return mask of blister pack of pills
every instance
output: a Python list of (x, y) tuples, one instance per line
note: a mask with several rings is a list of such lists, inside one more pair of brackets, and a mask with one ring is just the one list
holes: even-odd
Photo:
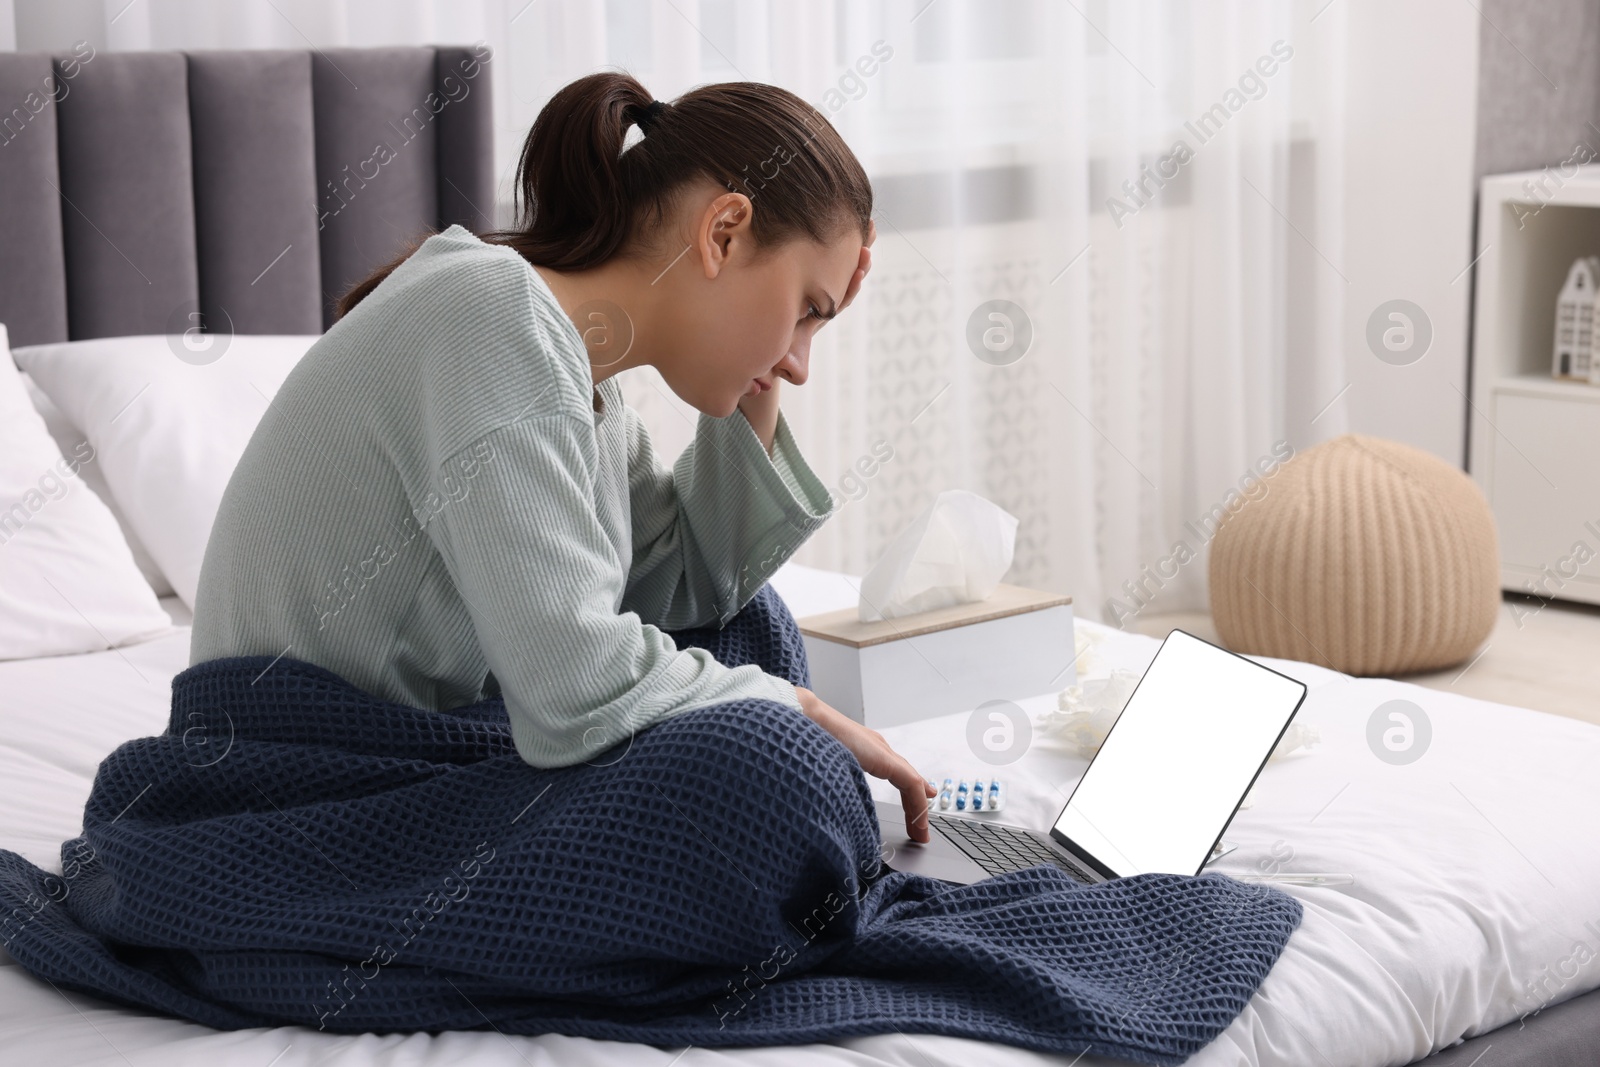
[(973, 779), (946, 777), (939, 781), (928, 779), (928, 784), (937, 790), (937, 796), (929, 800), (933, 810), (939, 812), (979, 813), (1002, 810), (1005, 802), (1005, 791), (999, 778), (978, 777)]

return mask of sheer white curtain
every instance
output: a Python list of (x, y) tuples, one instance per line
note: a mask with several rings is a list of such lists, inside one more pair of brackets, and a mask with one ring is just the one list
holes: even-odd
[[(17, 48), (61, 48), (77, 37), (118, 48), (297, 47), (486, 41), (495, 48), (496, 128), (505, 201), (521, 140), (543, 102), (568, 80), (603, 66), (625, 67), (665, 100), (703, 82), (749, 78), (781, 85), (819, 106), (851, 144), (875, 182), (878, 234), (873, 271), (855, 306), (818, 336), (808, 385), (785, 391), (784, 409), (811, 464), (844, 502), (838, 516), (796, 555), (802, 563), (860, 573), (940, 489), (965, 488), (988, 497), (1020, 518), (1011, 582), (1073, 594), (1079, 615), (1117, 624), (1143, 611), (1206, 608), (1206, 548), (1217, 509), (1253, 492), (1281, 456), (1342, 432), (1341, 270), (1343, 5), (1334, 0), (1186, 3), (1170, 0), (249, 0), (224, 5), (202, 0), (13, 0)], [(692, 434), (694, 414), (647, 367), (624, 376), (624, 390), (669, 462)]]

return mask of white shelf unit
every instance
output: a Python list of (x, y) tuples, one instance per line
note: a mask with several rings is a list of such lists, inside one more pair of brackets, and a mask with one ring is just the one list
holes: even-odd
[(1476, 267), (1470, 471), (1492, 506), (1499, 533), (1503, 589), (1600, 604), (1600, 387), (1551, 377), (1557, 299), (1574, 259), (1600, 253), (1600, 164), (1580, 167), (1487, 176), (1482, 180), (1478, 230), (1481, 255)]

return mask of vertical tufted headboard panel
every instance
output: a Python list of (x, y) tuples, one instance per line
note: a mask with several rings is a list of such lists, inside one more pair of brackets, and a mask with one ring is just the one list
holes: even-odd
[(196, 52), (188, 56), (189, 122), (194, 148), (193, 192), (197, 223), (197, 264), (204, 282), (199, 293), (202, 321), (219, 329), (229, 322), (236, 333), (317, 333), (323, 329), (317, 227), (314, 209), (309, 211), (306, 190), (316, 188), (315, 140), (309, 118), (314, 112), (309, 51), (262, 51)]
[(56, 114), (51, 95), (55, 81), (49, 55), (0, 53), (0, 322), (5, 322), (16, 346), (68, 339), (65, 269), (60, 208), (49, 202), (53, 196), (59, 204)]
[(494, 184), (488, 48), (482, 45), (356, 49), (95, 53), (86, 47), (70, 55), (0, 54), (0, 314), (14, 346), (131, 334), (180, 332), (195, 325), (239, 333), (315, 333), (332, 323), (332, 303), (343, 290), (427, 232), (458, 223), (480, 233), (492, 226)]

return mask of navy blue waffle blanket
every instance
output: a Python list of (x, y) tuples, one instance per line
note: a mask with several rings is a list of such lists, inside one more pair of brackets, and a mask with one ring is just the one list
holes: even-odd
[[(895, 1031), (954, 1035), (1073, 1055), (1086, 1051), (1153, 1064), (1180, 1064), (1234, 1020), (1278, 957), (1302, 913), (1293, 897), (1221, 876), (1141, 875), (1086, 888), (1044, 865), (959, 888), (886, 868), (868, 781), (848, 749), (799, 711), (773, 701), (741, 700), (675, 714), (580, 765), (537, 770), (516, 754), (500, 697), (440, 714), (382, 701), (308, 662), (255, 656), (210, 660), (176, 675), (167, 732), (122, 744), (99, 765), (80, 836), (63, 844), (59, 876), (0, 850), (0, 938), (23, 968), (60, 986), (224, 1029), (292, 1024), (339, 1033), (497, 1029), (507, 1034), (556, 1033), (673, 1047), (792, 1044)], [(676, 632), (679, 647), (702, 646), (726, 664), (754, 663), (801, 686), (810, 680), (797, 628), (782, 599), (767, 585), (726, 628)]]

